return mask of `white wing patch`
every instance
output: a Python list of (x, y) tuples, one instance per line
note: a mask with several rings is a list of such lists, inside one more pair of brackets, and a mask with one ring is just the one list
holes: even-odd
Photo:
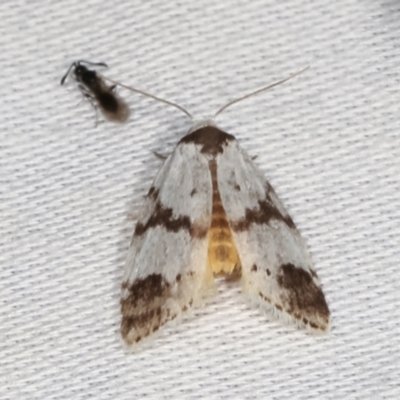
[(193, 306), (201, 303), (202, 299), (215, 289), (214, 279), (207, 269), (207, 233), (209, 228), (211, 213), (211, 182), (208, 172), (208, 163), (196, 150), (193, 144), (182, 144), (177, 146), (160, 171), (148, 193), (143, 214), (137, 223), (128, 254), (122, 288), (121, 310), (122, 314), (121, 334), (128, 345), (133, 345), (159, 329), (159, 327), (179, 316)]
[(241, 149), (235, 138), (213, 126), (205, 126), (190, 133), (181, 139), (171, 156), (167, 159), (149, 191), (142, 216), (137, 223), (129, 251), (122, 287), (121, 309), (122, 313), (121, 333), (126, 343), (131, 347), (192, 307), (201, 304), (204, 298), (215, 292), (214, 274), (231, 274), (241, 272), (244, 289), (253, 301), (278, 316), (315, 331), (325, 331), (329, 329), (329, 310), (305, 244), (289, 215), (271, 187), (245, 151)]
[(329, 311), (317, 275), (313, 269), (311, 260), (306, 246), (298, 230), (271, 186), (264, 178), (247, 153), (238, 144), (236, 140), (226, 145), (218, 163), (218, 180), (221, 196), (241, 261), (242, 271), (242, 279), (245, 291), (249, 294), (252, 300), (267, 310), (273, 311), (275, 315), (294, 322), (315, 331), (325, 331), (329, 329)]

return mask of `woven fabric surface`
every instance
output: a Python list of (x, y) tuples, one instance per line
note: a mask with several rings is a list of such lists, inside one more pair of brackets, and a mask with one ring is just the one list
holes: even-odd
[[(400, 206), (400, 122), (400, 6), (398, 1), (328, 0), (251, 1), (237, 0), (171, 2), (142, 0), (33, 2), (18, 1), (0, 3), (0, 81), (2, 90), (0, 128), (0, 399), (333, 399), (400, 399)], [(313, 336), (275, 319), (250, 306), (239, 286), (219, 281), (220, 295), (177, 326), (167, 328), (140, 352), (128, 353), (120, 341), (119, 295), (125, 257), (143, 199), (162, 162), (153, 152), (169, 155), (177, 141), (190, 129), (192, 122), (176, 109), (122, 89), (117, 89), (133, 110), (128, 123), (120, 125), (102, 121), (79, 92), (72, 78), (62, 87), (59, 81), (72, 61), (81, 59), (108, 63), (107, 76), (177, 103), (199, 118), (207, 118), (228, 101), (310, 66), (305, 73), (273, 89), (234, 105), (217, 118), (219, 126), (236, 137), (254, 159), (282, 199), (307, 242), (332, 313), (332, 331), (325, 336)]]

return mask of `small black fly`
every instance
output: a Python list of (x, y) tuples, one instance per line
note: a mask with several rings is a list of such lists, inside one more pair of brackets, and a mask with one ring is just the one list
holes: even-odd
[(69, 74), (73, 71), (74, 77), (79, 83), (79, 88), (84, 96), (86, 97), (95, 109), (99, 108), (105, 117), (110, 121), (123, 123), (127, 120), (130, 114), (130, 110), (127, 104), (116, 92), (116, 85), (109, 86), (105, 83), (103, 78), (94, 70), (89, 69), (86, 65), (101, 67), (107, 67), (107, 64), (103, 63), (95, 63), (81, 60), (72, 63), (68, 70), (61, 80), (61, 85), (63, 85)]

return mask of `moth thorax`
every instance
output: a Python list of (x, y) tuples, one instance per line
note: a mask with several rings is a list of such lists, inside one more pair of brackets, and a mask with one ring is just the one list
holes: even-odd
[(217, 175), (217, 169), (216, 160), (211, 160), (209, 164), (212, 181), (213, 192), (212, 199), (212, 210), (211, 223), (208, 235), (209, 239), (208, 250), (208, 264), (213, 273), (218, 274), (231, 274), (236, 268), (236, 270), (240, 269), (241, 264), (237, 250), (221, 199), (218, 186)]

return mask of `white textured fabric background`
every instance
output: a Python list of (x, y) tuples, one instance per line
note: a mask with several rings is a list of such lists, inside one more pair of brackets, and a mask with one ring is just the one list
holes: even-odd
[[(233, 399), (400, 399), (400, 321), (399, 238), (400, 140), (399, 127), (400, 79), (400, 6), (398, 1), (330, 0), (251, 1), (231, 0), (170, 1), (14, 1), (0, 3), (0, 104), (0, 399)], [(143, 198), (162, 163), (152, 152), (168, 154), (192, 123), (175, 109), (120, 89), (132, 108), (131, 120), (123, 126), (104, 122), (95, 127), (94, 109), (83, 100), (72, 79), (64, 88), (58, 83), (71, 62), (80, 58), (109, 63), (108, 76), (176, 102), (201, 118), (208, 117), (225, 102), (310, 65), (309, 71), (274, 89), (235, 105), (219, 117), (218, 125), (234, 135), (253, 156), (287, 207), (309, 245), (332, 313), (333, 328), (327, 336), (315, 337), (280, 322), (249, 306), (238, 288), (221, 283), (221, 295), (181, 325), (168, 329), (140, 353), (126, 353), (119, 336), (119, 294), (124, 260), (135, 223), (130, 214), (140, 210)]]

